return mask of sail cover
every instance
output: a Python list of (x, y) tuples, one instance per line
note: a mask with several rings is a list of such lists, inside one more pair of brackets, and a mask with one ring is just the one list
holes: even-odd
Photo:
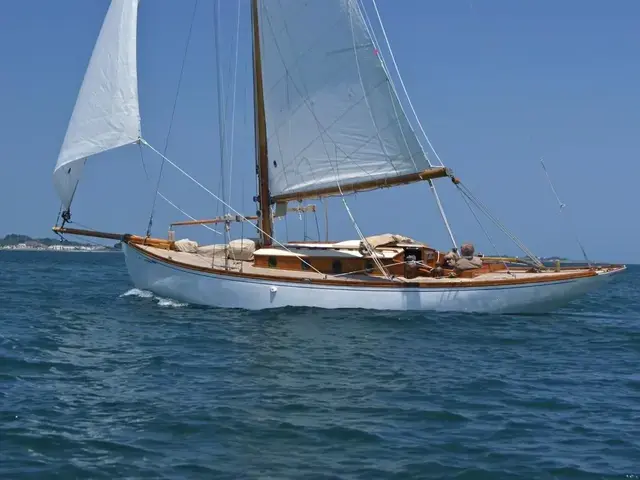
[(140, 138), (140, 119), (138, 99), (136, 56), (137, 15), (139, 0), (112, 0), (93, 51), (68, 127), (54, 171), (54, 184), (65, 209), (69, 208), (87, 157), (135, 142)]
[(380, 55), (373, 42), (357, 0), (261, 0), (259, 12), (259, 26), (269, 162), (270, 194), (275, 197), (285, 194), (311, 192), (330, 186), (354, 184), (365, 181), (388, 179), (430, 168), (430, 164), (405, 115), (384, 69)]

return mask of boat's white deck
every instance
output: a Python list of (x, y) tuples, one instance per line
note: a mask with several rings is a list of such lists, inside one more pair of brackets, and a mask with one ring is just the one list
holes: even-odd
[[(381, 277), (362, 274), (325, 275), (312, 271), (292, 271), (277, 269), (255, 267), (251, 261), (236, 261), (228, 259), (226, 266), (228, 270), (254, 275), (284, 278), (333, 279), (358, 283), (367, 282), (379, 282), (386, 280)], [(512, 270), (511, 273), (505, 272), (492, 272), (479, 275), (473, 278), (454, 278), (444, 277), (440, 278), (422, 277), (406, 280), (402, 277), (396, 277), (396, 280), (424, 283), (462, 283), (511, 280), (533, 278), (540, 280), (550, 280), (554, 277), (565, 277), (572, 273), (577, 274), (585, 271), (581, 269), (564, 269), (560, 272), (548, 271), (536, 273), (531, 273), (519, 270)], [(190, 266), (215, 270), (225, 270), (225, 261), (224, 256), (217, 256), (213, 259), (211, 255), (204, 256), (200, 254), (172, 251), (147, 246), (135, 245), (139, 248), (159, 257)]]

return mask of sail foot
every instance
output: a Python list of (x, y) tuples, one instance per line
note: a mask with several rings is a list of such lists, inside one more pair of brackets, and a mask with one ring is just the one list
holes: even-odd
[(445, 167), (436, 167), (420, 171), (389, 178), (374, 179), (361, 182), (343, 185), (335, 185), (314, 190), (310, 190), (298, 192), (287, 193), (271, 197), (272, 202), (299, 201), (311, 198), (316, 198), (355, 193), (370, 190), (393, 187), (431, 179), (449, 177), (453, 178), (451, 170)]

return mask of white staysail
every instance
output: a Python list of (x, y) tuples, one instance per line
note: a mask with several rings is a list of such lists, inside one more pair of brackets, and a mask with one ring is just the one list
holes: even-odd
[(140, 138), (140, 119), (138, 97), (136, 55), (137, 17), (139, 0), (112, 0), (93, 51), (68, 127), (64, 141), (54, 171), (54, 184), (65, 209), (69, 208), (87, 157), (135, 142)]
[(365, 181), (391, 178), (424, 170), (431, 166), (412, 129), (392, 88), (356, 0), (261, 0), (259, 12), (259, 25), (268, 146), (270, 194), (274, 196), (318, 190), (325, 187), (352, 185)]

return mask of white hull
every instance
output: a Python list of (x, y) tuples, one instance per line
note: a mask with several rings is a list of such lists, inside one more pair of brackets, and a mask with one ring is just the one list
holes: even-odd
[(313, 307), (329, 309), (342, 308), (358, 308), (380, 310), (503, 313), (542, 313), (559, 308), (601, 286), (620, 270), (589, 277), (517, 285), (499, 286), (415, 288), (396, 288), (332, 285), (308, 285), (280, 280), (264, 280), (204, 272), (178, 266), (146, 255), (138, 249), (124, 244), (126, 263), (131, 278), (137, 288), (151, 291), (157, 295), (192, 304), (226, 308), (240, 308), (254, 310), (292, 306)]

